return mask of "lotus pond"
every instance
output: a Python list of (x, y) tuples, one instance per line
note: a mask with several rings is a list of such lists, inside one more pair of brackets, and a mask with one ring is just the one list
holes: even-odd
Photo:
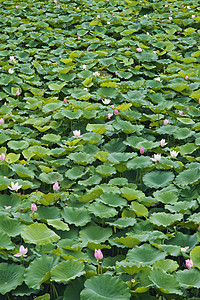
[(154, 0), (62, 0), (36, 1), (0, 0), (0, 7), (0, 173), (0, 299), (74, 300), (185, 299), (200, 299), (200, 160), (199, 156), (200, 142), (200, 21), (198, 1)]

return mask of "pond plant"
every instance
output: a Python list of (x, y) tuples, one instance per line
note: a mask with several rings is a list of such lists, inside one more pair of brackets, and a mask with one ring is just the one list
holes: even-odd
[(198, 1), (156, 0), (44, 0), (0, 1), (0, 179), (0, 299), (75, 300), (103, 300), (200, 299), (200, 160), (199, 156), (200, 142), (200, 24)]

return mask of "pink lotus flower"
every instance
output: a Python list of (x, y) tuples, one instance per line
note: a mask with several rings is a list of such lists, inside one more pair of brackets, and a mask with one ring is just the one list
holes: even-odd
[(163, 122), (163, 125), (166, 126), (169, 122), (168, 118), (167, 120), (166, 118)]
[(178, 114), (182, 116), (183, 114), (184, 116), (184, 112), (179, 110), (178, 111), (177, 110)]
[(187, 76), (186, 74), (185, 79), (188, 80), (189, 78), (188, 74)]
[(168, 4), (165, 4), (165, 7), (168, 7)]
[(85, 86), (84, 90), (88, 92), (88, 90)]
[(118, 109), (114, 109), (114, 115), (118, 115), (119, 111), (118, 113)]
[(101, 250), (102, 249), (98, 249), (98, 250), (95, 248), (94, 256), (97, 260), (97, 262), (102, 259), (103, 259), (103, 254)]
[(80, 36), (78, 36), (78, 40), (80, 40)]
[(5, 160), (5, 154), (3, 152), (0, 156), (0, 160), (3, 161)]
[(67, 101), (67, 99), (65, 97), (63, 101), (65, 104)]
[(34, 203), (32, 203), (31, 206), (31, 211), (33, 212), (37, 211), (37, 205)]
[(187, 111), (189, 111), (189, 105), (187, 108)]
[(19, 94), (20, 96), (20, 93), (18, 89), (16, 92), (17, 97)]
[(115, 71), (115, 75), (118, 75), (118, 71)]
[(185, 259), (185, 263), (188, 270), (189, 269), (194, 265), (192, 260), (191, 259), (187, 259), (186, 261)]
[(93, 76), (98, 77), (96, 76), (100, 76), (100, 73), (97, 71), (93, 73)]
[(0, 124), (4, 124), (5, 123), (4, 118), (0, 118)]
[(84, 63), (82, 69), (82, 70), (86, 70), (87, 68), (87, 67)]
[(57, 2), (57, 0), (54, 0), (55, 5)]
[(144, 154), (144, 148), (140, 148), (140, 154)]
[(111, 118), (113, 115), (114, 114), (110, 113), (106, 116), (106, 118), (111, 119)]
[(169, 20), (171, 21), (173, 19), (170, 15)]
[(58, 182), (56, 181), (54, 185), (53, 186), (53, 190), (58, 191), (60, 188), (60, 186)]
[(195, 15), (192, 15), (191, 18), (195, 18)]
[(81, 131), (80, 130), (77, 130), (73, 131), (74, 136), (72, 137), (75, 138), (80, 138), (84, 135), (81, 135)]
[(28, 248), (24, 248), (23, 244), (22, 246), (21, 244), (19, 251), (19, 253), (17, 253), (13, 256), (18, 257), (24, 256), (22, 257), (27, 257), (26, 253), (28, 252)]
[(43, 87), (42, 93), (45, 93), (45, 91)]
[(137, 53), (138, 52), (142, 52), (142, 50), (139, 46), (139, 48), (136, 48)]
[(100, 15), (96, 15), (98, 16), (95, 18), (100, 19)]

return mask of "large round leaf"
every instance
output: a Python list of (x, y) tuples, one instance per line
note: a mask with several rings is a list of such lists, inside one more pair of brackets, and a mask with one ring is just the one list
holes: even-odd
[(112, 207), (110, 207), (102, 203), (99, 203), (95, 202), (91, 204), (90, 205), (88, 208), (89, 212), (93, 213), (94, 215), (99, 217), (102, 218), (108, 218), (113, 217), (118, 214), (118, 211)]
[(62, 212), (62, 215), (65, 221), (70, 224), (74, 224), (76, 226), (83, 226), (90, 222), (91, 218), (89, 214), (85, 208), (66, 207), (65, 207), (64, 208)]
[(155, 224), (154, 225), (166, 227), (171, 225), (178, 221), (180, 221), (183, 217), (183, 215), (181, 214), (173, 214), (162, 212), (160, 213), (153, 213), (150, 217), (149, 219), (151, 223)]
[(200, 271), (198, 269), (192, 268), (190, 270), (186, 269), (182, 271), (178, 271), (177, 274), (177, 278), (179, 282), (179, 283), (183, 288), (187, 288), (185, 289), (196, 287), (194, 288), (200, 289)]
[(181, 188), (188, 187), (186, 186), (191, 185), (195, 183), (199, 182), (200, 178), (200, 171), (197, 167), (196, 169), (189, 169), (182, 172), (177, 176), (175, 180), (175, 184)]
[(67, 282), (80, 276), (84, 274), (84, 264), (82, 261), (72, 260), (74, 259), (70, 259), (66, 261), (63, 261), (55, 266), (51, 271), (51, 277), (54, 281), (59, 282)]
[(12, 290), (13, 290), (19, 285), (21, 285), (24, 279), (24, 267), (21, 265), (13, 264), (1, 263), (0, 266), (0, 294), (4, 295)]
[(157, 269), (151, 271), (149, 278), (163, 293), (170, 294), (177, 294), (182, 295), (179, 284), (175, 276), (174, 275), (170, 275), (166, 273), (162, 270), (161, 269)]
[(57, 181), (59, 182), (63, 180), (63, 176), (57, 172), (52, 172), (48, 173), (42, 173), (39, 175), (39, 179), (43, 182), (49, 184), (53, 184)]
[(31, 262), (29, 266), (26, 270), (25, 277), (25, 282), (28, 286), (29, 288), (38, 289), (39, 289), (42, 283), (48, 281), (50, 278), (50, 271), (54, 265), (55, 263), (53, 257), (47, 256), (48, 255), (43, 255), (40, 257), (35, 259)]
[(24, 240), (24, 241), (38, 245), (44, 245), (56, 242), (61, 238), (51, 230), (44, 224), (36, 223), (35, 223), (25, 227), (21, 234), (21, 235)]
[(136, 247), (135, 248), (128, 251), (127, 258), (130, 262), (140, 268), (141, 264), (145, 266), (151, 265), (156, 261), (162, 259), (164, 259), (167, 254), (164, 252), (160, 251), (157, 249), (148, 244), (143, 244), (142, 246)]
[(145, 185), (151, 188), (160, 189), (158, 188), (164, 187), (168, 185), (172, 182), (174, 178), (174, 174), (171, 172), (153, 171), (149, 173), (148, 173), (143, 176), (143, 180)]
[(95, 224), (89, 224), (80, 231), (80, 238), (82, 241), (93, 242), (99, 243), (104, 242), (112, 235), (112, 229), (110, 228), (105, 228), (98, 226)]
[(197, 266), (200, 270), (200, 246), (196, 246), (190, 253), (190, 256), (195, 266)]
[(103, 275), (99, 276), (94, 276), (89, 279), (84, 283), (85, 287), (82, 291), (80, 295), (80, 299), (83, 300), (127, 300), (131, 297), (129, 289), (125, 283), (120, 278), (111, 276), (112, 275)]

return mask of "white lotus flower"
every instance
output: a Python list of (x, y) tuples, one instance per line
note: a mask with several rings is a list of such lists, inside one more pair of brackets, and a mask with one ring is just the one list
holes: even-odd
[(161, 147), (163, 147), (168, 144), (166, 142), (165, 144), (165, 139), (162, 139), (160, 142)]
[(160, 160), (161, 158), (161, 154), (154, 154), (154, 158), (151, 158), (152, 161), (156, 161), (155, 162)]
[(179, 152), (180, 151), (176, 152), (175, 150), (172, 150), (171, 152), (170, 150), (170, 154), (172, 158), (176, 158)]
[(8, 186), (9, 189), (13, 191), (17, 191), (16, 192), (23, 186), (21, 185), (19, 185), (18, 182), (14, 183), (15, 182), (11, 182), (11, 187)]
[(105, 105), (110, 103), (112, 101), (109, 99), (102, 99), (103, 104), (105, 104)]
[(93, 76), (98, 77), (96, 76), (100, 76), (100, 73), (97, 71), (93, 73)]
[(10, 69), (8, 70), (9, 74), (13, 74), (14, 72), (14, 70), (12, 69)]

